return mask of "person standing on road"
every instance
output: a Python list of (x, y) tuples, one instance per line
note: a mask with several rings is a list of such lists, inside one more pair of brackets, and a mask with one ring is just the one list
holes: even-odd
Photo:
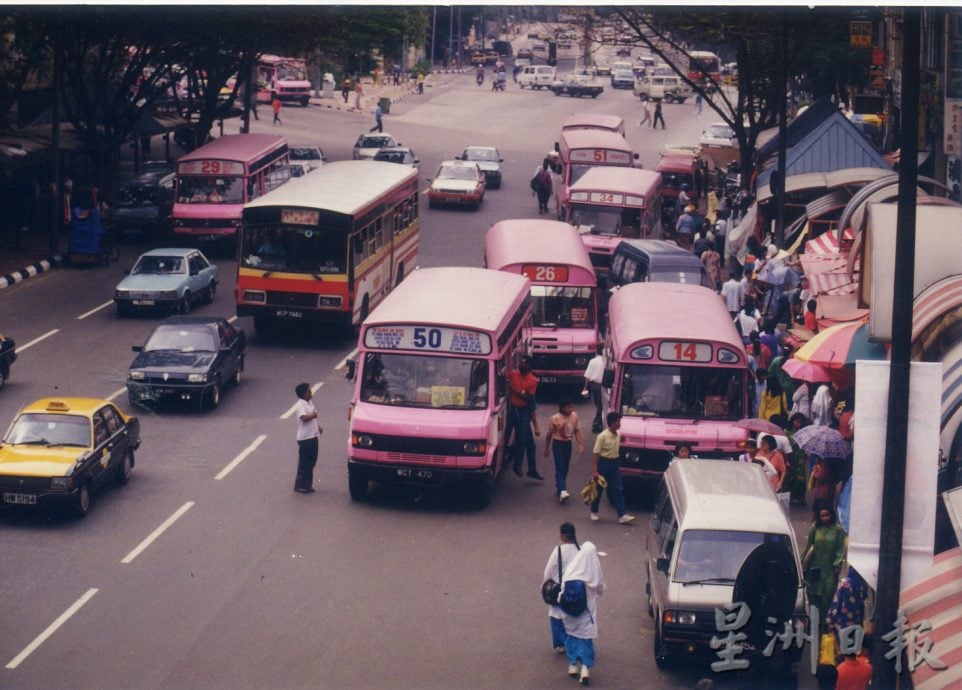
[(424, 91), (424, 85), (425, 77), (422, 72), (418, 72), (417, 77), (417, 91), (418, 95), (423, 95)]
[[(545, 567), (542, 585), (550, 580), (554, 580), (560, 583), (563, 578), (564, 569), (572, 560), (579, 550), (575, 527), (571, 522), (565, 522), (560, 525), (560, 545), (552, 549)], [(565, 644), (567, 637), (562, 619), (563, 613), (560, 607), (552, 604), (549, 608), (549, 617), (553, 650), (559, 654), (565, 652)]]
[(662, 104), (660, 100), (657, 100), (655, 104), (654, 115), (652, 126), (653, 129), (657, 128), (658, 123), (661, 122), (662, 129), (666, 129), (665, 121), (663, 117), (662, 110)]
[(298, 453), (298, 465), (294, 488), (297, 493), (314, 493), (313, 482), (313, 471), (317, 461), (319, 436), (323, 431), (318, 420), (318, 414), (312, 402), (313, 395), (309, 383), (301, 383), (296, 386), (295, 391), (298, 401), (295, 406), (295, 415), (298, 421), (297, 433)]
[(647, 100), (642, 102), (642, 118), (639, 123), (639, 127), (643, 126), (647, 124), (647, 128), (651, 129), (652, 125), (651, 110), (650, 106)]
[(603, 430), (603, 413), (602, 386), (604, 370), (603, 344), (599, 343), (596, 346), (596, 355), (589, 361), (584, 374), (585, 383), (582, 393), (585, 397), (590, 396), (595, 408), (595, 414), (592, 424), (592, 432), (597, 434)]
[(282, 109), (282, 104), (276, 92), (272, 93), (272, 100), (271, 105), (273, 113), (273, 125), (283, 124), (280, 118), (280, 114)]
[(347, 105), (351, 89), (351, 82), (350, 78), (345, 77), (342, 82), (341, 89), (341, 93), (344, 103)]
[(363, 88), (360, 79), (355, 82), (354, 91), (355, 98), (354, 101), (354, 110), (361, 110), (363, 94)]
[(552, 179), (549, 170), (549, 162), (546, 158), (542, 165), (542, 169), (538, 171), (535, 177), (536, 182), (535, 191), (538, 199), (539, 209), (539, 215), (548, 212), (548, 202), (552, 193)]
[(543, 480), (536, 467), (536, 447), (533, 435), (540, 435), (535, 409), (535, 397), (538, 381), (531, 371), (530, 364), (526, 357), (519, 361), (517, 370), (508, 371), (507, 384), (509, 391), (506, 426), (504, 436), (512, 449), (509, 454), (512, 458), (513, 472), (521, 478), (523, 462), (526, 454), (528, 467), (527, 476), (534, 479)]
[(376, 122), (375, 126), (370, 129), (369, 132), (373, 132), (376, 130), (381, 133), (383, 132), (383, 127), (382, 120), (383, 110), (379, 102), (374, 111)]
[[(635, 517), (626, 513), (625, 506), (623, 484), (619, 463), (620, 449), (620, 436), (618, 432), (621, 422), (621, 414), (617, 412), (609, 412), (606, 418), (607, 428), (597, 436), (593, 451), (593, 477), (603, 476), (607, 483), (608, 500), (617, 511), (619, 524), (628, 524), (634, 521)], [(600, 518), (598, 513), (601, 497), (605, 490), (599, 487), (598, 495), (590, 506), (590, 519), (597, 522)]]
[(700, 94), (696, 94), (695, 101), (695, 107), (696, 117), (700, 117), (702, 113), (703, 99), (702, 95)]
[(585, 448), (579, 425), (579, 420), (572, 403), (565, 399), (559, 400), (558, 413), (550, 418), (545, 440), (544, 457), (547, 458), (550, 451), (554, 456), (556, 490), (559, 502), (563, 503), (570, 497), (570, 493), (566, 490), (566, 481), (571, 461), (573, 446), (573, 441), (577, 442), (579, 454), (583, 454)]
[(562, 198), (562, 174), (563, 170), (558, 151), (552, 150), (548, 152), (547, 158), (549, 165), (549, 173), (551, 177), (552, 191), (552, 196), (554, 200), (554, 208), (557, 218), (561, 220), (562, 214), (561, 202)]
[[(590, 669), (594, 668), (595, 660), (594, 640), (597, 636), (597, 598), (605, 592), (605, 579), (596, 547), (592, 542), (588, 541), (583, 543), (563, 572), (563, 583), (577, 579), (584, 582), (587, 597), (587, 609), (578, 616), (572, 616), (562, 611), (562, 619), (566, 635), (565, 650), (569, 665), (567, 671), (569, 677), (577, 677), (582, 685), (589, 685)], [(580, 675), (578, 669), (579, 662), (581, 664)]]

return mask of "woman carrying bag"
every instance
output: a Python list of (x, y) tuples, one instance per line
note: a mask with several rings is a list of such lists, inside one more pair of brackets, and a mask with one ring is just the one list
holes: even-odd
[(815, 521), (810, 528), (802, 564), (808, 589), (810, 603), (817, 607), (820, 627), (824, 623), (835, 593), (841, 568), (846, 555), (846, 533), (837, 521), (837, 515), (833, 507), (829, 504), (818, 502), (815, 508)]

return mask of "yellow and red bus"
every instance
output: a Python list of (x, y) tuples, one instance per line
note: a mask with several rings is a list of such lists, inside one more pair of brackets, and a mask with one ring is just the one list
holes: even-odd
[(238, 316), (254, 316), (255, 331), (261, 332), (278, 322), (336, 322), (358, 325), (416, 265), (419, 245), (418, 176), (416, 169), (391, 163), (371, 161), (342, 161), (326, 165), (244, 206), (236, 294)]

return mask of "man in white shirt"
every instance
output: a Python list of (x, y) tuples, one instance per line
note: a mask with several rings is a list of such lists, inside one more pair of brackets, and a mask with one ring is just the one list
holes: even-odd
[(600, 433), (603, 428), (602, 384), (604, 369), (603, 345), (599, 343), (596, 348), (596, 355), (589, 362), (584, 373), (585, 383), (582, 395), (590, 395), (591, 399), (595, 406), (596, 413), (592, 423), (592, 433)]
[(313, 472), (318, 456), (318, 442), (322, 429), (318, 421), (318, 414), (312, 402), (312, 392), (309, 383), (301, 383), (296, 386), (295, 391), (298, 401), (295, 406), (295, 414), (297, 421), (298, 465), (294, 488), (297, 493), (311, 493), (315, 491), (313, 487)]
[(733, 320), (737, 315), (742, 306), (745, 294), (745, 285), (734, 272), (729, 273), (729, 279), (721, 285), (721, 295)]

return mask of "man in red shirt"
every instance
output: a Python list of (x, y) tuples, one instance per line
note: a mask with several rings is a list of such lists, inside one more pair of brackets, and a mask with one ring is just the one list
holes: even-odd
[(505, 435), (506, 443), (511, 443), (506, 448), (506, 456), (512, 458), (515, 475), (522, 476), (522, 464), (526, 453), (528, 469), (527, 476), (539, 480), (545, 479), (537, 471), (535, 442), (532, 433), (532, 424), (534, 428), (534, 435), (540, 435), (535, 410), (535, 396), (538, 380), (531, 371), (530, 364), (527, 358), (522, 358), (518, 364), (518, 369), (509, 371), (506, 378), (509, 391)]
[(872, 677), (872, 668), (868, 659), (864, 656), (849, 653), (837, 667), (837, 675), (836, 690), (866, 690)]

